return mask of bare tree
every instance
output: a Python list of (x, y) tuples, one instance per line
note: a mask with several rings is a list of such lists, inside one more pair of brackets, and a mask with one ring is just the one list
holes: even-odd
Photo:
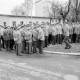
[(72, 6), (72, 13), (73, 17), (76, 21), (77, 22), (78, 21), (78, 17), (80, 13), (80, 0), (72, 0), (73, 5)]
[(26, 11), (26, 15), (29, 15), (29, 13), (32, 9), (33, 5), (33, 0), (24, 0), (24, 3), (22, 5), (25, 11)]
[(54, 1), (48, 1), (51, 5), (51, 11), (53, 12), (51, 12), (54, 17), (61, 18), (63, 21), (64, 23), (67, 16), (70, 11), (71, 4), (71, 0), (69, 0), (66, 4), (68, 5), (64, 6), (60, 4), (55, 3)]
[(32, 7), (33, 1), (34, 0), (24, 0), (24, 3), (21, 4), (21, 6), (18, 6), (14, 7), (14, 9), (10, 12), (14, 15), (24, 15), (28, 16), (28, 15), (30, 11), (33, 6)]
[(10, 12), (14, 15), (26, 15), (26, 11), (24, 10), (22, 6), (18, 6), (14, 7), (14, 9)]

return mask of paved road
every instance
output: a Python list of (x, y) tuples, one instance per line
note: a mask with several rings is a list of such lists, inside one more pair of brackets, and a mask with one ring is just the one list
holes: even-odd
[(5, 52), (0, 52), (0, 80), (80, 80), (80, 57), (78, 56), (64, 55), (50, 54), (46, 53), (42, 54), (22, 54), (22, 56), (16, 56), (14, 52), (7, 52), (3, 51)]

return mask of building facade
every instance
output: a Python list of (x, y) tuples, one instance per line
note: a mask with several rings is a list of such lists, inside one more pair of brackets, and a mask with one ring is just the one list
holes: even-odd
[(39, 23), (46, 22), (50, 22), (50, 18), (46, 17), (36, 17), (26, 16), (28, 17), (24, 16), (20, 16), (10, 15), (6, 15), (0, 14), (0, 25), (5, 26), (16, 26), (22, 24), (28, 24), (30, 22), (34, 22), (32, 23), (39, 22)]

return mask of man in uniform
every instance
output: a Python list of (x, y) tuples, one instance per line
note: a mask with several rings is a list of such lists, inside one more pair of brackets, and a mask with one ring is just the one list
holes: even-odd
[(6, 31), (7, 27), (6, 26), (3, 32), (3, 36), (4, 42), (4, 47), (6, 50), (6, 37), (7, 29)]
[(6, 50), (9, 51), (10, 49), (10, 38), (9, 27), (6, 27), (6, 28), (3, 33), (3, 35), (5, 42)]
[(44, 26), (44, 30), (45, 36), (45, 47), (49, 46), (48, 45), (48, 41), (49, 33), (49, 26), (47, 22)]
[[(32, 52), (32, 34), (31, 27), (28, 23), (27, 27), (27, 31), (25, 31), (25, 37), (24, 37), (26, 42), (26, 46), (28, 49), (28, 54), (31, 54)], [(25, 52), (26, 52), (26, 51), (25, 50)]]
[(80, 42), (80, 22), (79, 24), (79, 44)]
[(10, 32), (10, 49), (13, 50), (14, 43), (13, 34), (13, 27), (11, 27)]
[(25, 53), (26, 47), (26, 42), (24, 36), (25, 38), (25, 32), (24, 32), (26, 28), (24, 27), (27, 25), (23, 24), (25, 25), (21, 25), (21, 29), (18, 30), (21, 32), (22, 40), (22, 51), (20, 52)]
[(55, 23), (56, 35), (56, 43), (59, 44), (59, 23), (57, 23), (56, 25)]
[(41, 25), (38, 25), (37, 32), (38, 30), (38, 43), (39, 53), (42, 54), (43, 54), (44, 41), (45, 40), (43, 28), (42, 30)]
[(50, 45), (52, 42), (52, 24), (49, 24), (49, 31), (48, 42)]
[(51, 31), (52, 29), (52, 45), (55, 45), (56, 43), (56, 27), (54, 26), (53, 25)]
[(16, 47), (16, 55), (20, 55), (22, 50), (22, 38), (21, 33), (18, 29), (16, 32), (16, 29), (13, 33), (15, 45)]
[(76, 43), (76, 26), (77, 26), (75, 22), (73, 25), (73, 43)]
[(34, 27), (32, 32), (33, 38), (33, 53), (36, 53), (37, 51), (37, 45), (38, 35), (37, 26), (34, 22), (33, 28)]
[(71, 41), (69, 42), (73, 43), (73, 38), (72, 40), (73, 34), (73, 27), (72, 23), (68, 24), (70, 25), (70, 29), (69, 32), (70, 36), (69, 36)]
[(1, 43), (2, 46), (0, 47), (4, 48), (4, 40), (3, 36), (4, 28), (1, 28), (1, 32), (0, 30), (1, 34), (1, 38), (2, 44)]
[(64, 26), (64, 37), (65, 35), (64, 41), (66, 45), (65, 49), (70, 49), (71, 47), (71, 45), (69, 43), (69, 25), (66, 23), (65, 22), (63, 28)]
[(79, 23), (77, 23), (76, 26), (75, 30), (76, 36), (76, 42), (79, 43)]
[(0, 52), (1, 50), (1, 35), (2, 37), (1, 32), (1, 26), (0, 29)]
[(62, 44), (62, 24), (60, 24), (59, 27), (59, 44)]

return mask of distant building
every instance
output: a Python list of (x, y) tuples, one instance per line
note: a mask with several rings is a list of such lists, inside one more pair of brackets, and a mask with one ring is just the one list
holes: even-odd
[[(48, 16), (47, 12), (45, 8), (47, 5), (48, 7), (48, 2), (47, 4), (46, 0), (40, 0), (42, 1), (37, 0), (33, 0), (33, 4), (34, 2), (33, 6), (32, 15), (34, 16), (38, 16), (43, 17)], [(36, 1), (40, 1), (36, 3), (35, 4)]]

